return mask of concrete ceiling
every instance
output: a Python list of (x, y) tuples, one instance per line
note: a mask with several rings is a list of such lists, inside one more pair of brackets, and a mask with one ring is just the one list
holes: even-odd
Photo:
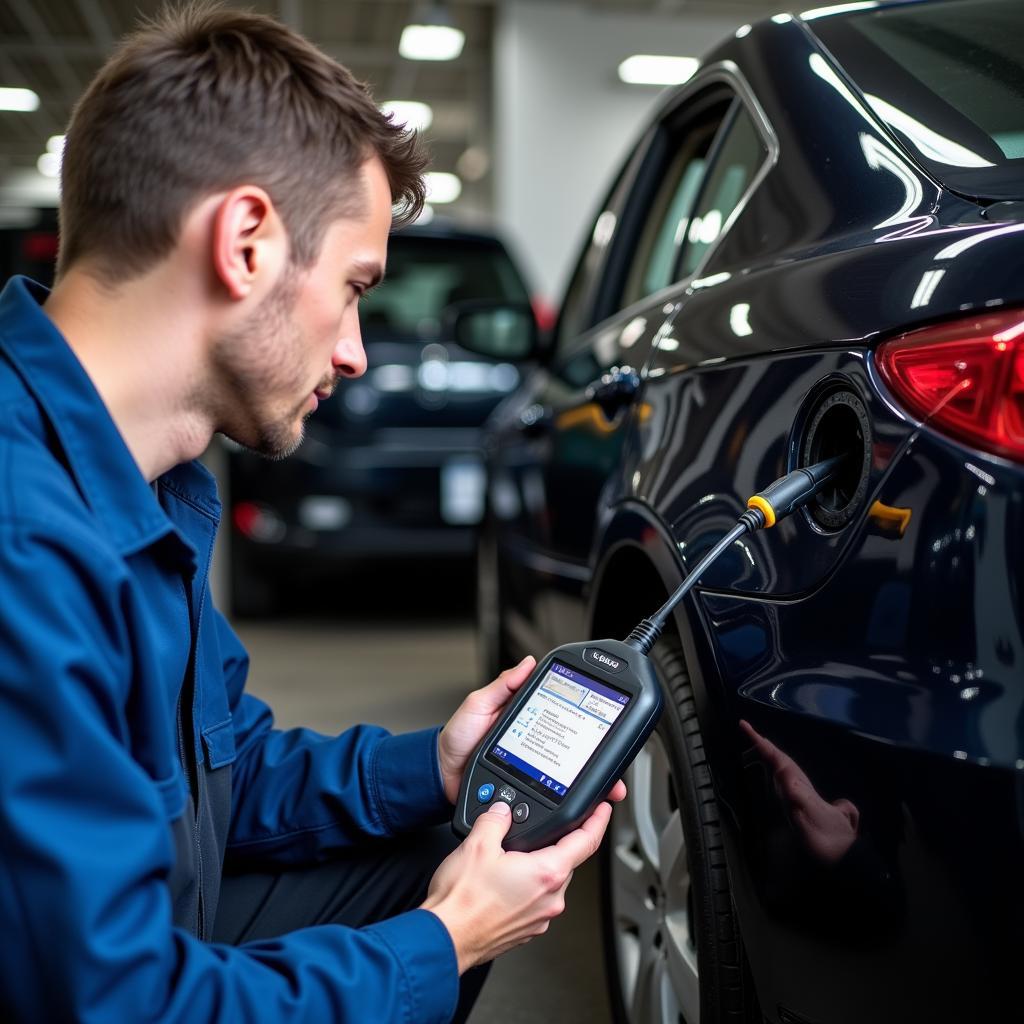
[[(453, 171), (461, 154), (471, 145), (490, 151), (491, 44), (497, 6), (505, 0), (451, 0), (447, 5), (454, 23), (466, 33), (465, 49), (459, 60), (441, 65), (400, 59), (397, 48), (401, 31), (421, 6), (420, 0), (246, 0), (243, 6), (270, 13), (297, 28), (368, 83), (379, 100), (416, 98), (434, 106), (434, 124), (429, 133), (435, 169)], [(28, 86), (40, 96), (40, 108), (34, 113), (0, 112), (0, 179), (32, 172), (49, 136), (62, 132), (74, 103), (119, 36), (130, 30), (140, 16), (157, 12), (162, 0), (0, 0), (0, 86)], [(786, 6), (783, 0), (567, 0), (600, 12), (671, 13), (732, 15), (739, 21), (756, 19)], [(487, 174), (467, 188), (467, 199), (480, 209), (489, 206), (490, 182)], [(531, 0), (542, 4), (563, 0)]]

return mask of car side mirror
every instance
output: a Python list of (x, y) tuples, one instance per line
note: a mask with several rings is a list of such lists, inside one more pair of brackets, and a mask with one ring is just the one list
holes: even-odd
[(524, 361), (537, 356), (540, 346), (539, 330), (532, 308), (527, 304), (513, 304), (484, 300), (474, 300), (455, 303), (445, 311), (445, 321), (451, 336), (455, 342), (469, 351), (495, 359), (510, 361)]

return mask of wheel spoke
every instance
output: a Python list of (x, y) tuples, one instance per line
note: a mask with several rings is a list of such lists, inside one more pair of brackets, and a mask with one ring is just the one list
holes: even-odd
[(627, 785), (629, 790), (628, 802), (636, 843), (644, 860), (656, 870), (657, 866), (657, 830), (652, 814), (653, 810), (655, 758), (652, 752), (654, 745), (653, 741), (648, 741), (632, 765)]
[(654, 878), (652, 869), (625, 844), (616, 843), (612, 850), (613, 863), (612, 868), (614, 883), (613, 896), (615, 917), (620, 921), (645, 930), (649, 930), (652, 911), (648, 893)]
[(691, 882), (681, 813), (674, 796), (671, 765), (661, 738), (654, 733), (627, 773), (628, 797), (615, 809), (610, 830), (613, 927), (621, 991), (631, 1024), (699, 1024), (700, 1003), (696, 955), (689, 915)]
[(689, 874), (684, 835), (680, 811), (676, 810), (672, 813), (658, 838), (659, 853), (658, 857), (659, 875), (666, 898), (670, 900), (675, 895), (689, 887)]
[(664, 974), (664, 960), (651, 942), (641, 947), (639, 965), (636, 977), (636, 984), (631, 996), (629, 1013), (631, 1024), (652, 1024), (659, 1019), (653, 1015), (661, 1006), (661, 981)]
[(666, 914), (664, 934), (667, 974), (679, 1005), (679, 1009), (688, 1024), (698, 1024), (700, 1017), (700, 1001), (696, 951), (692, 941), (688, 914), (683, 910)]

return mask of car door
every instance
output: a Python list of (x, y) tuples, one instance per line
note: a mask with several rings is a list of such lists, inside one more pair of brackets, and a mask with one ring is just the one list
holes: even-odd
[(700, 237), (710, 238), (711, 225), (693, 218), (718, 146), (739, 102), (726, 81), (713, 73), (664, 111), (623, 171), (596, 223), (569, 287), (548, 359), (505, 413), (500, 455), (495, 461), (496, 512), (501, 519), (498, 559), (502, 585), (502, 623), (508, 653), (538, 652), (569, 636), (584, 635), (584, 589), (592, 571), (588, 564), (599, 506), (636, 423), (650, 411), (639, 401), (642, 368), (677, 311), (694, 267), (680, 271), (688, 252), (701, 249)]

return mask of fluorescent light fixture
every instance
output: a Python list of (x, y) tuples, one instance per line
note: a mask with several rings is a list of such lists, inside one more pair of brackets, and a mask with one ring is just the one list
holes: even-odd
[(777, 24), (785, 24), (792, 22), (793, 18), (791, 14), (783, 12), (772, 16), (771, 21)]
[(37, 94), (30, 89), (22, 88), (0, 87), (0, 110), (22, 112), (33, 112), (37, 110), (40, 102)]
[(697, 58), (659, 55), (650, 55), (638, 54), (627, 58), (618, 67), (618, 76), (624, 83), (646, 85), (677, 85), (688, 81), (698, 70), (700, 62)]
[(458, 58), (464, 48), (465, 36), (461, 30), (448, 25), (428, 24), (409, 24), (403, 30), (399, 45), (399, 52), (402, 57), (412, 60), (431, 61), (449, 61)]
[(427, 200), (430, 204), (444, 204), (453, 202), (461, 196), (462, 186), (461, 180), (454, 174), (446, 172), (430, 172), (426, 174)]
[(861, 0), (861, 2), (846, 3), (812, 9), (801, 13), (801, 19), (806, 20), (813, 20), (838, 14), (871, 9), (877, 7), (879, 0)]
[(37, 159), (37, 168), (44, 177), (51, 178), (56, 178), (60, 176), (61, 158), (59, 154), (50, 152), (45, 152)]
[(735, 38), (740, 39), (746, 37), (750, 33), (752, 26), (749, 24), (744, 24), (737, 29), (735, 33)]
[(46, 152), (62, 155), (65, 143), (65, 135), (54, 135), (48, 139), (46, 147)]
[(933, 269), (924, 272), (913, 297), (911, 303), (910, 309), (920, 308), (928, 305), (935, 290), (945, 273), (945, 269)]
[(424, 131), (432, 125), (433, 115), (432, 107), (425, 103), (416, 101), (390, 100), (381, 104), (381, 109), (387, 114), (391, 115), (392, 122), (419, 131)]
[(734, 334), (740, 337), (746, 337), (754, 333), (749, 321), (750, 304), (746, 303), (739, 303), (732, 306), (730, 312), (730, 326)]

